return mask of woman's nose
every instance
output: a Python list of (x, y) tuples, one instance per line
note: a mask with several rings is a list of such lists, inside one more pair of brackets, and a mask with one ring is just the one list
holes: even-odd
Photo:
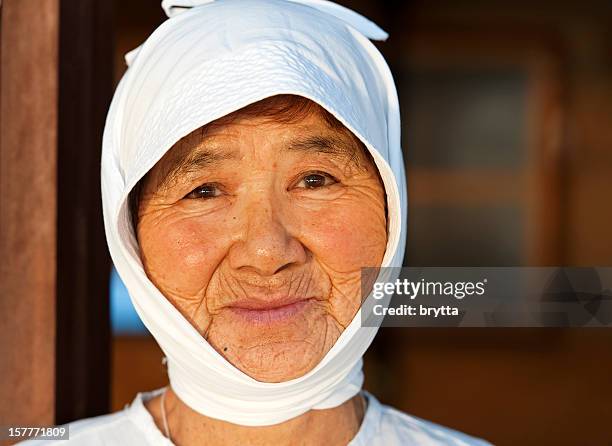
[(241, 216), (236, 217), (240, 220), (241, 233), (240, 237), (232, 246), (229, 253), (230, 266), (235, 269), (245, 270), (251, 270), (263, 276), (270, 276), (292, 265), (306, 263), (307, 253), (306, 249), (290, 230), (284, 222), (280, 215), (279, 204), (275, 204), (273, 198), (265, 202), (259, 201), (253, 205)]

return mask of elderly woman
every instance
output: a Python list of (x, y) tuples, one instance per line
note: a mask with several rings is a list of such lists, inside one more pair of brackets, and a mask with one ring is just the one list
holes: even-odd
[(131, 406), (120, 412), (71, 424), (70, 441), (76, 444), (177, 445), (479, 445), (487, 443), (386, 407), (362, 389), (362, 356), (377, 331), (362, 324), (362, 267), (401, 266), (405, 244), (406, 186), (400, 143), (400, 122), (395, 87), (387, 64), (369, 39), (385, 39), (387, 34), (370, 21), (348, 9), (321, 0), (167, 1), (161, 2), (169, 17), (142, 46), (125, 56), (130, 66), (115, 93), (108, 116), (103, 142), (102, 183), (105, 224), (112, 259), (129, 291), (136, 310), (165, 353), (170, 384), (167, 388), (138, 395)]

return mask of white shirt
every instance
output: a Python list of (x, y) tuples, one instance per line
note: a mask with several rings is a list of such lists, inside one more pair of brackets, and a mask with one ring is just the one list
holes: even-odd
[[(488, 442), (404, 413), (382, 404), (371, 394), (364, 392), (368, 403), (362, 426), (348, 446), (488, 446), (492, 446)], [(131, 404), (121, 411), (106, 415), (81, 420), (69, 423), (69, 441), (61, 440), (49, 441), (33, 440), (19, 443), (23, 445), (40, 446), (48, 445), (93, 446), (122, 445), (139, 446), (173, 446), (172, 442), (167, 439), (158, 428), (149, 412), (144, 406), (144, 402), (161, 393), (163, 389), (148, 392), (139, 393)]]

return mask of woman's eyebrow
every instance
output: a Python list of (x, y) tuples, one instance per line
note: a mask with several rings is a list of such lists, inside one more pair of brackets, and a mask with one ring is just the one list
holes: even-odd
[(298, 138), (290, 142), (286, 149), (289, 151), (297, 151), (315, 153), (321, 153), (328, 154), (339, 160), (345, 160), (356, 167), (362, 167), (360, 162), (359, 151), (357, 145), (353, 143), (345, 141), (344, 139), (332, 136), (325, 136), (315, 135), (302, 138)]
[(181, 176), (195, 172), (210, 167), (215, 164), (229, 159), (236, 159), (239, 154), (235, 151), (221, 151), (211, 147), (201, 146), (183, 158), (175, 159), (166, 170), (161, 175), (161, 179), (158, 184), (158, 189), (164, 188), (177, 181)]

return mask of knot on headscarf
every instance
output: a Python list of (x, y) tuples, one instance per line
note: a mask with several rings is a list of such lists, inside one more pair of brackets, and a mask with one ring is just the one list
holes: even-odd
[[(309, 6), (336, 17), (357, 30), (366, 37), (372, 40), (383, 41), (388, 38), (388, 34), (376, 24), (362, 15), (348, 8), (330, 1), (324, 0), (285, 0), (290, 2)], [(193, 8), (218, 1), (233, 1), (231, 0), (162, 0), (161, 5), (168, 18), (172, 18)], [(142, 45), (125, 54), (126, 65), (130, 66), (137, 55)]]

